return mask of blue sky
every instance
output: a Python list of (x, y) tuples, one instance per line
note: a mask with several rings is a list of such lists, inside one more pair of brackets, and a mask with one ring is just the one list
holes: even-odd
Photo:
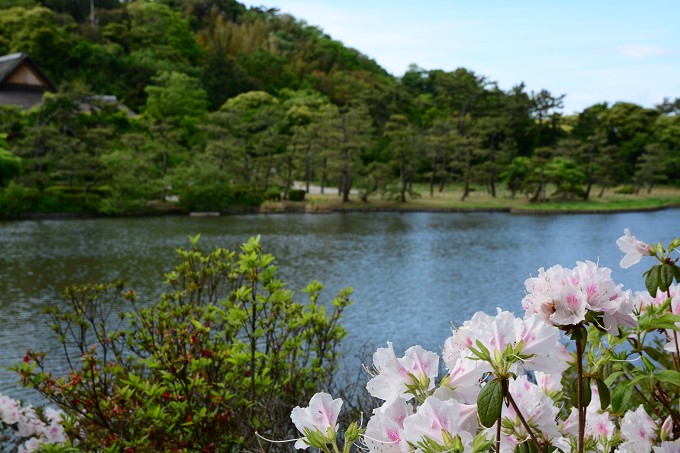
[(401, 76), (412, 62), (425, 69), (443, 69), (448, 71), (464, 67), (497, 82), (504, 91), (521, 82), (530, 90), (546, 89), (556, 95), (566, 93), (564, 113), (569, 114), (599, 102), (627, 101), (650, 107), (662, 101), (663, 97), (680, 98), (680, 0), (522, 0), (514, 1), (488, 0), (484, 1), (462, 0), (409, 1), (395, 0), (261, 0), (241, 2), (249, 6), (275, 7), (320, 28), (335, 39), (368, 55), (395, 76)]

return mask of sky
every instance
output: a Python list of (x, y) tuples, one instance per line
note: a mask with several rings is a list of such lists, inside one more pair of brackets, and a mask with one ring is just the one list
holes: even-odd
[(578, 112), (596, 103), (625, 101), (651, 108), (665, 98), (680, 98), (680, 0), (674, 0), (447, 0), (416, 1), (390, 0), (257, 0), (240, 2), (248, 6), (276, 8), (321, 29), (333, 38), (373, 59), (390, 73), (399, 78), (413, 63), (426, 70), (439, 69), (450, 71), (463, 67), (496, 82), (504, 91), (524, 81), (528, 91), (548, 90), (554, 95), (565, 94), (564, 114)]

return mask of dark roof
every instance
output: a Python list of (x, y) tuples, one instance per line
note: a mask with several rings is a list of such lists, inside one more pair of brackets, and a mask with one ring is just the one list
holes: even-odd
[(7, 78), (8, 78), (25, 62), (31, 65), (33, 69), (37, 72), (40, 78), (42, 78), (49, 88), (49, 90), (54, 92), (57, 91), (56, 87), (47, 76), (43, 73), (30, 56), (22, 52), (11, 54), (0, 57), (0, 84), (4, 83)]

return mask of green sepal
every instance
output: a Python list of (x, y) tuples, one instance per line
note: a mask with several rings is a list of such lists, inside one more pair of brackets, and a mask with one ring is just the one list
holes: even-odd
[(485, 432), (481, 430), (474, 439), (472, 445), (472, 453), (478, 453), (485, 452), (492, 448), (494, 443), (493, 439), (488, 439)]

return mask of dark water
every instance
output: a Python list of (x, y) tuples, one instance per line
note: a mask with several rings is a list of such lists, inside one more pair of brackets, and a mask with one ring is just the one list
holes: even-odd
[[(21, 360), (27, 348), (55, 353), (59, 351), (41, 310), (48, 306), (65, 303), (61, 293), (68, 284), (124, 280), (150, 302), (164, 289), (163, 274), (175, 265), (175, 248), (189, 245), (187, 237), (201, 232), (203, 246), (217, 245), (234, 248), (253, 235), (261, 234), (264, 247), (278, 258), (280, 277), (298, 291), (310, 280), (317, 279), (326, 284), (325, 300), (330, 300), (341, 287), (354, 287), (354, 305), (349, 308), (343, 321), (350, 334), (344, 346), (349, 355), (367, 343), (372, 349), (392, 340), (399, 351), (415, 343), (437, 352), (450, 332), (450, 323), (460, 324), (478, 310), (493, 312), (497, 306), (520, 313), (525, 279), (542, 267), (559, 264), (572, 268), (577, 260), (592, 260), (613, 268), (613, 279), (632, 289), (643, 289), (643, 265), (624, 270), (617, 267), (621, 256), (614, 242), (627, 226), (640, 240), (668, 242), (680, 233), (680, 209), (655, 212), (602, 215), (520, 216), (501, 213), (355, 213), (316, 215), (256, 215), (209, 218), (173, 217), (126, 219), (59, 220), (0, 222), (0, 305), (3, 315), (0, 330), (0, 366), (7, 367)], [(37, 398), (29, 391), (18, 388), (14, 373), (0, 370), (0, 392), (29, 400)]]

